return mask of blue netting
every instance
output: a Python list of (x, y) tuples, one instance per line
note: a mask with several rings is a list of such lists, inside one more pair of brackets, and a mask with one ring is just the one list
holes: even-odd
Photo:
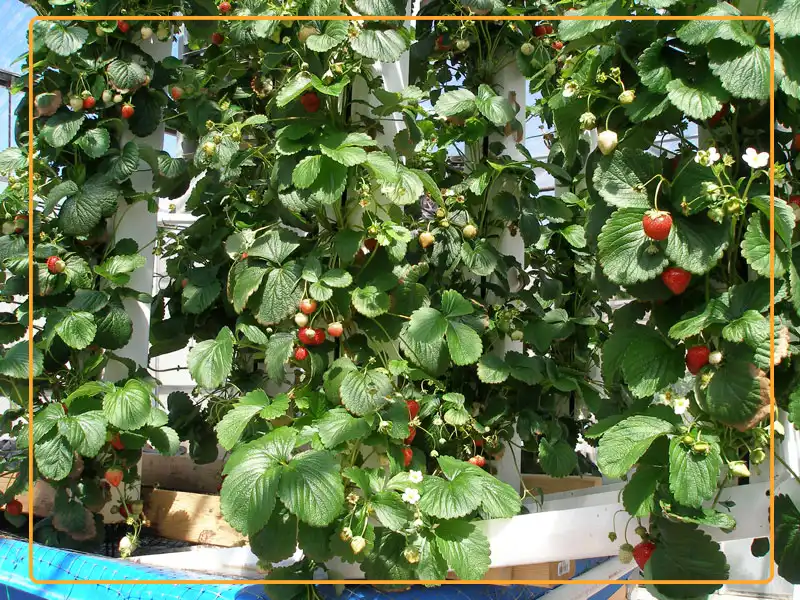
[[(106, 580), (140, 581), (147, 580), (167, 581), (193, 579), (225, 579), (225, 577), (204, 575), (200, 573), (162, 569), (37, 545), (34, 548), (34, 576), (41, 580), (65, 580), (64, 584), (37, 584), (30, 580), (28, 570), (28, 546), (27, 542), (0, 538), (0, 600), (30, 600), (37, 598), (62, 600), (269, 600), (262, 585), (216, 584), (144, 584), (136, 585), (114, 584), (70, 584), (69, 581)], [(328, 600), (444, 600), (533, 600), (549, 592), (548, 588), (518, 585), (501, 586), (485, 585), (451, 585), (427, 588), (419, 585), (402, 592), (385, 592), (368, 585), (350, 585), (339, 597), (332, 585), (320, 585), (319, 593)], [(603, 562), (605, 559), (576, 561), (576, 576)], [(593, 600), (603, 600), (619, 586), (608, 586), (606, 595)]]

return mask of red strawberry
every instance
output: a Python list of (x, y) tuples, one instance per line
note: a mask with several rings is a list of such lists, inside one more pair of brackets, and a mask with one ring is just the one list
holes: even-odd
[(224, 0), (219, 4), (218, 8), (221, 14), (226, 14), (230, 12), (232, 7), (231, 3), (226, 0)]
[(411, 464), (413, 456), (413, 452), (411, 448), (405, 446), (402, 450), (403, 457), (404, 467), (408, 467)]
[(22, 503), (18, 500), (14, 499), (7, 504), (5, 509), (8, 514), (12, 516), (17, 516), (21, 515), (23, 511), (23, 507)]
[(121, 114), (122, 118), (126, 119), (130, 119), (134, 114), (134, 108), (132, 104), (127, 103), (122, 106), (121, 110)]
[(121, 483), (123, 479), (124, 475), (123, 471), (118, 468), (111, 468), (106, 471), (104, 477), (109, 484), (114, 487), (118, 487)]
[(481, 468), (485, 466), (486, 462), (486, 460), (483, 456), (477, 455), (472, 457), (467, 461), (470, 463)]
[(368, 238), (364, 241), (364, 245), (369, 252), (374, 252), (377, 247), (377, 240), (373, 238)]
[(669, 212), (653, 210), (646, 212), (642, 219), (642, 223), (645, 234), (650, 238), (657, 241), (665, 240), (669, 235), (673, 221)]
[(643, 541), (636, 545), (633, 550), (633, 557), (640, 569), (643, 569), (656, 548), (655, 544), (649, 541)]
[(551, 47), (557, 51), (562, 49), (564, 45), (562, 41), (558, 40), (557, 40), (551, 44)]
[(303, 314), (307, 315), (311, 315), (316, 311), (317, 307), (317, 302), (312, 299), (307, 298), (302, 300), (299, 304), (299, 309)]
[(661, 277), (663, 282), (674, 294), (679, 295), (683, 293), (687, 288), (691, 279), (691, 274), (686, 270), (676, 267), (669, 267), (662, 272)]
[(14, 232), (18, 234), (23, 233), (27, 229), (29, 218), (27, 215), (19, 214), (14, 217)]
[(721, 109), (710, 118), (708, 122), (710, 127), (716, 127), (721, 121), (730, 111), (730, 106), (728, 103), (724, 103)]
[(224, 36), (221, 32), (216, 32), (212, 34), (211, 39), (212, 44), (216, 45), (218, 46), (222, 44), (224, 40)]
[(416, 435), (416, 428), (412, 426), (411, 428), (410, 426), (410, 433), (408, 437), (404, 439), (404, 444), (409, 445), (412, 443)]
[(793, 138), (792, 145), (792, 149), (796, 152), (800, 152), (800, 133), (796, 133)]
[(551, 24), (544, 24), (545, 32), (547, 34), (552, 34), (554, 30)]
[(542, 37), (547, 34), (547, 29), (545, 25), (541, 24), (536, 26), (535, 26), (533, 30), (534, 36), (538, 37)]
[(181, 87), (177, 86), (173, 86), (170, 91), (170, 94), (173, 99), (173, 100), (177, 101), (178, 100), (182, 97), (183, 93), (183, 89)]
[(435, 45), (435, 49), (438, 51), (446, 51), (451, 49), (451, 45), (445, 43), (443, 35), (439, 35), (436, 40)]
[(300, 102), (303, 107), (307, 112), (311, 113), (315, 113), (319, 110), (321, 102), (316, 92), (311, 92), (303, 94), (300, 98)]
[(696, 375), (709, 361), (710, 349), (706, 346), (695, 346), (687, 349), (685, 361), (687, 368), (691, 374)]
[(414, 400), (406, 400), (406, 402), (409, 414), (409, 418), (412, 420), (416, 418), (420, 410), (420, 406), (418, 401)]
[(115, 433), (111, 439), (110, 443), (113, 448), (118, 451), (124, 450), (125, 448), (124, 444), (121, 439), (119, 433)]
[(314, 345), (319, 345), (325, 342), (326, 338), (325, 334), (325, 330), (321, 328), (316, 328), (314, 335)]
[(308, 354), (309, 354), (307, 349), (303, 347), (297, 347), (294, 352), (294, 356), (296, 360), (301, 361), (305, 360), (308, 356)]
[(302, 343), (312, 345), (315, 343), (315, 339), (316, 333), (314, 329), (309, 327), (304, 327), (299, 330), (298, 337)]
[(118, 20), (117, 23), (117, 27), (119, 31), (123, 33), (127, 33), (130, 29), (130, 24), (126, 21), (122, 20)]
[(339, 322), (333, 322), (328, 325), (327, 330), (327, 334), (334, 338), (337, 338), (341, 336), (343, 332), (343, 325)]
[(120, 504), (118, 511), (121, 517), (125, 519), (127, 519), (132, 510), (124, 504)]
[(68, 414), (68, 406), (63, 402), (60, 403), (63, 409), (65, 414)]
[(63, 273), (66, 267), (66, 263), (58, 256), (51, 256), (47, 259), (46, 263), (48, 271), (52, 274), (58, 274)]
[(789, 197), (789, 204), (800, 206), (800, 195), (793, 195)]
[(90, 110), (94, 108), (96, 104), (96, 99), (92, 96), (87, 96), (87, 97), (83, 99), (82, 108), (85, 110)]

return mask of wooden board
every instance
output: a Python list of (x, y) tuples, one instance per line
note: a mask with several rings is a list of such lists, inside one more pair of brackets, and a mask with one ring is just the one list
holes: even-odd
[(221, 513), (219, 496), (208, 495), (149, 488), (143, 488), (142, 493), (144, 504), (144, 512), (156, 533), (164, 538), (225, 547), (240, 546), (246, 544), (246, 537), (234, 530), (224, 519)]
[[(55, 496), (55, 491), (50, 485), (43, 481), (39, 481), (35, 483), (34, 496), (34, 515), (40, 517), (45, 517), (52, 514)], [(0, 477), (0, 491), (5, 491), (15, 479), (15, 475), (4, 475)], [(28, 515), (28, 505), (29, 501), (27, 493), (23, 493), (16, 497), (23, 504), (23, 513)]]
[(153, 453), (143, 453), (140, 471), (143, 487), (161, 488), (178, 491), (198, 493), (217, 494), (221, 479), (221, 473), (225, 463), (220, 460), (204, 465), (195, 464), (188, 455), (170, 456), (164, 456)]
[(544, 495), (594, 487), (598, 487), (602, 485), (602, 478), (591, 476), (571, 476), (560, 478), (556, 478), (542, 474), (522, 474), (522, 480), (525, 486), (533, 492), (541, 491)]

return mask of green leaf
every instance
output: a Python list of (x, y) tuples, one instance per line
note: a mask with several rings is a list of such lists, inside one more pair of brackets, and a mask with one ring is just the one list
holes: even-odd
[(287, 508), (302, 521), (312, 526), (321, 527), (329, 524), (343, 511), (344, 497), (344, 487), (342, 481), (339, 462), (333, 454), (323, 451), (307, 451), (293, 458), (283, 472), (278, 490), (278, 495)]
[(95, 226), (99, 223), (102, 216), (112, 214), (116, 209), (120, 191), (116, 184), (99, 176), (95, 176), (87, 181), (78, 193), (67, 198), (60, 209), (58, 225), (65, 235), (80, 236), (89, 234)]
[(336, 162), (347, 167), (351, 167), (362, 163), (366, 161), (367, 157), (366, 151), (359, 147), (345, 146), (337, 148), (331, 148), (327, 147), (322, 143), (319, 148), (323, 154)]
[(704, 274), (713, 268), (720, 259), (729, 242), (729, 228), (724, 224), (717, 224), (708, 219), (702, 220), (675, 215), (666, 248), (666, 254), (671, 263), (694, 274)]
[[(736, 41), (746, 46), (752, 46), (755, 41), (751, 35), (744, 30), (744, 22), (723, 19), (719, 20), (707, 20), (689, 20), (677, 30), (677, 37), (690, 45), (706, 45), (715, 40), (719, 39)], [(701, 16), (738, 16), (742, 13), (732, 5), (726, 2), (718, 2), (712, 8), (701, 14)]]
[(768, 390), (762, 390), (762, 385), (768, 385), (766, 378), (758, 375), (755, 368), (751, 363), (751, 353), (746, 347), (736, 346), (726, 350), (723, 363), (714, 370), (711, 380), (705, 391), (705, 397), (701, 405), (711, 417), (729, 425), (744, 423), (750, 420), (768, 400)]
[(646, 209), (621, 209), (614, 212), (604, 225), (598, 238), (598, 258), (605, 274), (613, 282), (624, 285), (630, 285), (656, 278), (668, 264), (668, 258), (661, 252), (650, 252), (651, 242), (644, 232), (642, 226), (642, 218)]
[[(131, 90), (144, 85), (148, 77), (148, 73), (145, 67), (140, 60), (117, 58), (107, 65), (106, 69), (109, 83), (113, 87), (118, 90)], [(134, 58), (140, 58), (138, 54)], [(136, 106), (137, 111), (140, 107)]]
[(161, 426), (157, 427), (150, 427), (146, 430), (146, 434), (153, 447), (161, 454), (165, 456), (175, 456), (178, 452), (180, 448), (180, 438), (177, 432), (171, 428), (166, 426)]
[(357, 37), (351, 39), (350, 43), (353, 50), (365, 57), (382, 62), (392, 63), (397, 61), (407, 48), (407, 43), (401, 34), (394, 30), (382, 30), (362, 29)]
[(446, 336), (447, 345), (451, 359), (457, 365), (462, 366), (474, 363), (479, 360), (483, 351), (483, 347), (481, 339), (478, 333), (471, 327), (465, 324), (451, 321), (448, 326)]
[(553, 443), (544, 437), (539, 441), (538, 451), (538, 455), (541, 466), (545, 473), (555, 478), (565, 477), (572, 474), (578, 464), (578, 458), (574, 448), (570, 444), (563, 440), (557, 440)]
[[(559, 39), (566, 41), (576, 40), (594, 32), (612, 25), (615, 21), (596, 19), (589, 19), (587, 20), (565, 20), (559, 21), (558, 30)], [(603, 16), (617, 14), (618, 10), (615, 0), (600, 0), (592, 3), (578, 10), (570, 10), (565, 13), (569, 16)]]
[(192, 376), (199, 386), (208, 389), (212, 389), (223, 385), (231, 371), (232, 366), (234, 337), (229, 328), (224, 327), (214, 340), (206, 340), (199, 343), (188, 353), (188, 368)]
[(681, 351), (670, 347), (668, 343), (654, 330), (644, 326), (637, 325), (630, 331), (635, 332), (635, 346), (631, 347), (632, 351), (625, 352), (621, 367), (632, 394), (639, 398), (650, 396), (679, 380), (685, 373), (684, 357)]
[(543, 377), (544, 362), (541, 357), (524, 354), (512, 351), (505, 354), (505, 361), (509, 368), (510, 372), (510, 376), (529, 385), (535, 385), (541, 382)]
[(461, 580), (479, 580), (484, 576), (491, 563), (489, 541), (485, 536), (474, 524), (463, 521), (445, 521), (439, 523), (435, 533), (435, 546), (449, 566)]
[(483, 499), (482, 494), (484, 481), (482, 472), (478, 467), (451, 457), (441, 456), (437, 458), (446, 478), (431, 476), (426, 477), (421, 485), (419, 507), (422, 512), (428, 515), (446, 519), (452, 519), (464, 516), (476, 510), (480, 506)]
[(105, 308), (108, 304), (110, 297), (107, 293), (97, 290), (90, 290), (80, 289), (75, 292), (73, 299), (67, 304), (67, 308), (77, 311), (81, 311), (91, 313), (95, 313)]
[(110, 177), (118, 181), (122, 181), (126, 179), (136, 171), (139, 165), (139, 148), (136, 142), (130, 141), (124, 145), (119, 155), (111, 159), (111, 161), (108, 173)]
[(586, 240), (584, 228), (581, 225), (573, 224), (558, 230), (559, 232), (572, 247), (580, 249), (586, 247)]
[(478, 89), (478, 95), (475, 101), (475, 105), (480, 113), (487, 119), (494, 124), (498, 126), (502, 126), (514, 119), (515, 115), (514, 109), (506, 98), (499, 96), (486, 84), (481, 84)]
[(282, 265), (286, 260), (300, 245), (296, 237), (291, 232), (284, 230), (272, 230), (255, 240), (247, 251), (250, 257), (258, 258), (262, 258), (276, 265)]
[(348, 30), (347, 23), (343, 21), (325, 21), (324, 27), (321, 33), (317, 35), (311, 35), (306, 40), (306, 46), (311, 50), (315, 52), (327, 52), (347, 39), (347, 34)]
[(103, 399), (103, 413), (110, 424), (122, 430), (135, 430), (141, 428), (147, 423), (151, 410), (151, 390), (141, 382), (135, 379), (131, 379), (121, 388), (116, 387), (107, 393)]
[(630, 478), (623, 491), (622, 499), (625, 510), (633, 517), (648, 517), (655, 509), (655, 493), (660, 483), (665, 471), (663, 467), (644, 464), (640, 464)]
[(381, 188), (381, 192), (391, 200), (394, 204), (401, 205), (415, 204), (419, 201), (419, 197), (424, 193), (424, 186), (419, 176), (413, 171), (403, 166), (397, 166), (396, 177), (382, 184)]
[(278, 107), (283, 107), (290, 103), (310, 88), (312, 81), (309, 75), (305, 71), (295, 75), (290, 81), (280, 88), (275, 97), (276, 103)]
[(95, 273), (117, 285), (124, 285), (128, 283), (130, 279), (129, 274), (140, 268), (144, 267), (146, 263), (145, 257), (140, 254), (132, 254), (130, 255), (116, 255), (110, 257), (95, 267)]
[(635, 101), (625, 107), (625, 112), (633, 123), (641, 123), (656, 118), (666, 111), (670, 106), (670, 102), (667, 97), (657, 93), (653, 93), (648, 90), (643, 90), (636, 95)]
[[(664, 519), (657, 519), (657, 528), (660, 535), (659, 542), (648, 563), (645, 577), (660, 580), (723, 580), (728, 578), (729, 569), (725, 556), (722, 552), (718, 543), (714, 542), (708, 534), (698, 530), (695, 526), (671, 522)], [(703, 597), (720, 588), (722, 584), (701, 584), (673, 585), (655, 584), (656, 589), (671, 598), (684, 599)]]
[(106, 349), (118, 349), (124, 347), (128, 342), (132, 335), (133, 326), (131, 318), (124, 308), (120, 305), (112, 305), (108, 307), (107, 312), (97, 323), (97, 332), (94, 339), (95, 343)]
[(332, 448), (350, 440), (357, 439), (367, 436), (371, 431), (371, 427), (366, 419), (353, 417), (347, 410), (340, 408), (335, 408), (325, 413), (323, 417), (315, 422), (317, 428), (321, 439), (326, 448)]
[(107, 129), (101, 128), (96, 128), (88, 131), (79, 138), (76, 143), (87, 155), (93, 158), (98, 158), (104, 156), (108, 151), (110, 147), (110, 135)]
[(487, 241), (479, 240), (473, 244), (465, 241), (461, 247), (461, 258), (467, 268), (473, 273), (481, 277), (488, 277), (494, 273), (498, 261), (496, 253)]
[[(773, 19), (775, 34), (780, 37), (787, 38), (800, 36), (800, 1), (796, 0), (768, 0), (765, 9), (765, 13)], [(797, 576), (795, 576), (794, 583), (797, 583)]]
[(519, 514), (522, 506), (519, 493), (510, 485), (499, 480), (488, 473), (484, 472), (483, 481), (483, 486), (484, 490), (480, 510), (482, 517), (486, 519), (510, 518)]
[[(762, 218), (759, 213), (754, 213), (750, 217), (744, 238), (740, 244), (742, 254), (751, 268), (763, 277), (770, 277), (770, 261), (771, 249), (769, 240), (765, 233)], [(774, 263), (774, 276), (778, 278), (784, 276), (786, 268), (784, 260), (780, 260), (781, 254), (776, 252)]]
[[(255, 404), (238, 404), (228, 411), (225, 415), (215, 427), (219, 444), (227, 450), (232, 450), (239, 442), (242, 435), (252, 419), (267, 405), (267, 401), (263, 405)], [(264, 392), (264, 397), (266, 401), (266, 395)]]
[(302, 296), (302, 286), (297, 285), (300, 283), (301, 268), (297, 263), (291, 261), (280, 268), (276, 268), (269, 272), (265, 284), (261, 302), (255, 319), (262, 325), (271, 325), (276, 324), (295, 313)]
[(107, 424), (106, 419), (101, 411), (90, 411), (74, 416), (66, 416), (58, 421), (59, 433), (64, 436), (72, 448), (83, 456), (90, 458), (95, 457), (106, 443), (106, 434)]
[(662, 53), (667, 40), (663, 38), (659, 38), (646, 48), (639, 57), (637, 65), (637, 70), (641, 81), (651, 92), (663, 93), (667, 91), (667, 85), (672, 79), (672, 74), (670, 69), (663, 59)]
[(684, 445), (679, 437), (675, 437), (670, 442), (669, 457), (669, 487), (676, 500), (686, 506), (699, 508), (705, 500), (709, 500), (713, 498), (716, 492), (722, 462), (718, 441), (705, 437), (704, 440), (711, 446), (708, 454), (694, 452), (689, 446)]
[(341, 381), (340, 394), (342, 402), (349, 411), (356, 415), (364, 415), (373, 413), (381, 409), (388, 401), (386, 397), (392, 390), (391, 382), (387, 374), (381, 370), (374, 369), (364, 372), (359, 370), (348, 372)]
[(87, 39), (88, 35), (87, 29), (77, 25), (66, 26), (60, 23), (52, 23), (49, 29), (45, 35), (44, 42), (48, 49), (61, 56), (68, 56), (73, 54), (82, 48)]
[(321, 169), (321, 163), (322, 157), (318, 155), (304, 157), (297, 165), (292, 172), (292, 182), (297, 188), (304, 189), (308, 188), (316, 181)]
[(80, 129), (85, 119), (85, 115), (81, 112), (70, 112), (65, 109), (62, 109), (54, 115), (48, 118), (41, 132), (41, 136), (48, 145), (58, 148), (66, 145), (71, 142)]
[(260, 561), (270, 564), (280, 562), (293, 556), (297, 548), (298, 539), (298, 525), (296, 517), (275, 510), (266, 526), (249, 539), (250, 548)]
[(674, 426), (667, 421), (654, 417), (637, 415), (628, 418), (615, 425), (605, 432), (600, 441), (598, 452), (598, 466), (602, 473), (608, 477), (617, 478), (624, 476), (646, 451), (655, 440), (661, 436), (674, 432)]
[(642, 151), (631, 148), (624, 148), (600, 159), (593, 176), (593, 180), (596, 190), (608, 204), (622, 208), (632, 208), (651, 209), (649, 194), (645, 186), (660, 170), (658, 160), (653, 156)]
[(285, 376), (285, 366), (292, 354), (295, 340), (293, 334), (282, 332), (277, 332), (270, 337), (265, 352), (265, 360), (267, 373), (270, 379), (274, 381), (282, 381)]
[(409, 337), (421, 343), (432, 343), (445, 335), (448, 327), (448, 321), (438, 310), (428, 307), (424, 307), (417, 310), (412, 313), (407, 333)]
[(477, 108), (475, 95), (470, 90), (463, 88), (447, 92), (440, 96), (434, 106), (434, 111), (440, 115), (450, 117), (474, 112)]
[(778, 574), (791, 583), (798, 585), (800, 581), (800, 513), (790, 497), (784, 494), (778, 494), (775, 498), (775, 560), (778, 565)]
[[(791, 246), (795, 222), (794, 212), (792, 208), (786, 201), (776, 196), (774, 199), (775, 232), (787, 246)], [(767, 219), (771, 219), (771, 201), (769, 196), (756, 196), (749, 199), (750, 203), (755, 206), (764, 214)]]
[(398, 493), (390, 491), (382, 491), (374, 495), (370, 498), (369, 502), (381, 524), (392, 530), (401, 532), (407, 528), (409, 522), (413, 520), (413, 514), (407, 504), (405, 504)]
[(67, 477), (72, 470), (73, 462), (73, 451), (69, 446), (66, 439), (60, 435), (56, 435), (45, 441), (37, 444), (34, 449), (34, 454), (37, 468), (42, 477), (53, 480), (59, 481)]
[(501, 357), (491, 354), (486, 354), (479, 359), (477, 372), (480, 380), (485, 383), (492, 384), (498, 384), (506, 381), (510, 373), (510, 368)]
[(723, 87), (735, 97), (762, 100), (768, 99), (770, 95), (770, 49), (760, 46), (744, 47), (730, 43), (723, 46), (713, 46), (710, 53), (710, 69), (720, 79)]
[(231, 299), (234, 309), (237, 313), (241, 313), (244, 309), (251, 296), (259, 289), (268, 270), (260, 267), (246, 267), (236, 278)]
[(732, 342), (744, 342), (755, 348), (769, 337), (770, 328), (767, 319), (757, 311), (753, 310), (747, 310), (742, 316), (729, 322), (722, 330), (722, 334), (725, 339)]
[(353, 281), (352, 275), (348, 272), (342, 269), (330, 269), (321, 276), (320, 281), (328, 286), (335, 288), (345, 288), (350, 286)]
[(360, 313), (368, 317), (373, 318), (388, 312), (390, 305), (390, 299), (387, 293), (379, 291), (375, 286), (370, 285), (362, 288), (357, 288), (352, 291), (351, 296), (352, 303), (355, 309)]
[(28, 161), (27, 157), (20, 148), (13, 146), (0, 151), (0, 174), (7, 175), (26, 168)]
[(723, 102), (727, 99), (727, 94), (712, 81), (708, 80), (693, 84), (686, 83), (681, 79), (674, 79), (667, 84), (668, 98), (673, 105), (690, 117), (696, 119), (708, 119), (718, 112), (722, 107)]
[(59, 321), (55, 328), (56, 332), (63, 341), (70, 347), (80, 350), (85, 348), (91, 344), (94, 339), (97, 329), (93, 314), (86, 312), (74, 312), (67, 315)]

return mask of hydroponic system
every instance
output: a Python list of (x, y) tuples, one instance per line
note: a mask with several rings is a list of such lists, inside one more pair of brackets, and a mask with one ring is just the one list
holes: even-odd
[[(793, 583), (800, 581), (799, 447), (800, 403), (800, 260), (795, 223), (800, 217), (800, 0), (702, 3), (662, 0), (567, 3), (434, 0), (415, 7), (384, 0), (126, 2), (30, 1), (39, 14), (64, 18), (33, 24), (32, 89), (25, 71), (18, 81), (16, 147), (0, 152), (0, 170), (9, 180), (2, 194), (0, 250), (0, 393), (11, 401), (0, 424), (17, 449), (0, 457), (5, 520), (14, 527), (26, 524), (29, 435), (33, 441), (34, 477), (50, 490), (52, 505), (33, 527), (37, 543), (84, 550), (101, 540), (108, 521), (125, 521), (121, 556), (134, 554), (150, 518), (141, 485), (143, 448), (173, 457), (183, 445), (196, 465), (225, 460), (217, 504), (226, 525), (247, 540), (252, 569), (268, 579), (359, 578), (382, 580), (480, 579), (505, 567), (613, 555), (649, 580), (737, 580), (719, 543), (754, 538), (753, 553), (766, 554), (772, 518), (776, 572)], [(186, 348), (193, 389), (165, 394), (155, 359)], [(601, 475), (605, 486), (549, 498), (522, 476), (527, 471), (552, 480)], [(658, 585), (649, 590), (664, 599), (706, 597), (722, 584)], [(159, 226), (158, 208), (167, 203), (183, 214), (184, 227)], [(767, 20), (700, 20), (694, 16), (766, 16), (774, 19), (774, 60)], [(770, 416), (775, 424), (774, 514), (770, 515)], [(547, 157), (534, 157), (523, 142), (538, 134), (546, 140)], [(28, 370), (33, 372), (34, 416), (28, 419)], [(282, 20), (225, 20), (232, 16), (281, 16)], [(164, 134), (177, 135), (179, 149), (166, 151)], [(414, 14), (424, 20), (365, 18)], [(167, 269), (153, 284), (156, 260)], [(26, 337), (32, 321), (33, 363)]]

